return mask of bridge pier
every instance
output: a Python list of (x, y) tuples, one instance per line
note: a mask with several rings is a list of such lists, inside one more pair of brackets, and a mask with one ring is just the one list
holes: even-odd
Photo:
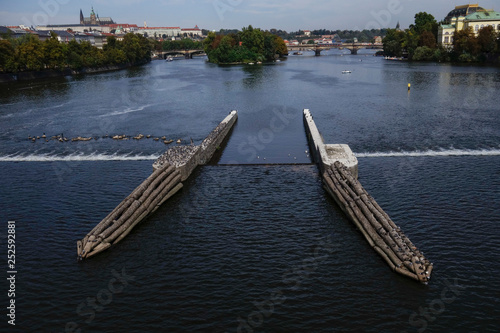
[(315, 51), (315, 56), (320, 56), (321, 50), (322, 49), (316, 48)]
[(358, 49), (356, 48), (351, 48), (353, 49), (349, 49), (351, 53), (351, 55), (357, 55)]

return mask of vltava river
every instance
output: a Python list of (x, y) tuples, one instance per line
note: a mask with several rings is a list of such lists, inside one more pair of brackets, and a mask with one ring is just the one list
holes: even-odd
[[(220, 67), (201, 59), (152, 62), (142, 67), (96, 75), (0, 85), (0, 194), (2, 250), (7, 253), (7, 221), (16, 221), (16, 326), (26, 332), (144, 332), (496, 332), (498, 328), (498, 283), (500, 254), (500, 123), (498, 97), (500, 78), (499, 68), (386, 61), (365, 50), (356, 56), (333, 50), (315, 58), (312, 53), (265, 65)], [(324, 191), (316, 166), (310, 160), (302, 119), (302, 109), (310, 109), (326, 143), (347, 143), (359, 158), (359, 180), (434, 265), (432, 279), (426, 287), (392, 272)], [(118, 245), (88, 261), (76, 262), (76, 243), (150, 174), (152, 161), (169, 147), (156, 137), (199, 143), (233, 108), (239, 111), (239, 120), (221, 154), (208, 165), (197, 170), (183, 189)], [(94, 137), (89, 141), (27, 140), (44, 134), (48, 137)], [(151, 135), (151, 139), (118, 141), (105, 136), (120, 134), (134, 135)]]

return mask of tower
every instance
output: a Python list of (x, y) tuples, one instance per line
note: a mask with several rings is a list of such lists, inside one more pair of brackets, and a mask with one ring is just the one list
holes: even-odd
[(400, 22), (398, 21), (396, 26), (396, 30), (400, 30)]
[(81, 25), (85, 24), (84, 19), (84, 18), (81, 8), (80, 11), (80, 23)]
[(90, 16), (90, 24), (92, 25), (96, 25), (97, 23), (95, 12), (94, 11), (92, 6), (92, 10)]

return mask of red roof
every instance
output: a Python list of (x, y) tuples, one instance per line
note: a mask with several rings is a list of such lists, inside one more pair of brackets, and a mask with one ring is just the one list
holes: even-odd
[(116, 28), (120, 27), (125, 28), (135, 28), (139, 27), (135, 24), (107, 24), (109, 25), (104, 25), (109, 27), (112, 28)]
[(180, 27), (139, 27), (139, 29), (180, 29)]

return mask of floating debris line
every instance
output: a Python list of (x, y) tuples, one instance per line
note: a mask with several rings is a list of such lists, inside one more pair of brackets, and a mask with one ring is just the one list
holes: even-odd
[[(96, 141), (102, 139), (112, 139), (118, 141), (137, 140), (137, 141), (145, 139), (152, 139), (155, 141), (160, 141), (166, 144), (174, 143), (174, 139), (169, 139), (165, 136), (156, 136), (148, 134), (148, 135), (141, 134), (135, 135), (128, 135), (122, 134), (95, 136), (79, 136), (70, 138), (66, 137), (62, 133), (54, 136), (47, 137), (44, 132), (42, 136), (28, 136), (28, 141), (35, 143), (38, 141), (45, 142), (55, 141), (64, 143), (65, 142), (77, 142)], [(180, 138), (175, 141), (179, 144), (182, 143), (183, 140)]]

